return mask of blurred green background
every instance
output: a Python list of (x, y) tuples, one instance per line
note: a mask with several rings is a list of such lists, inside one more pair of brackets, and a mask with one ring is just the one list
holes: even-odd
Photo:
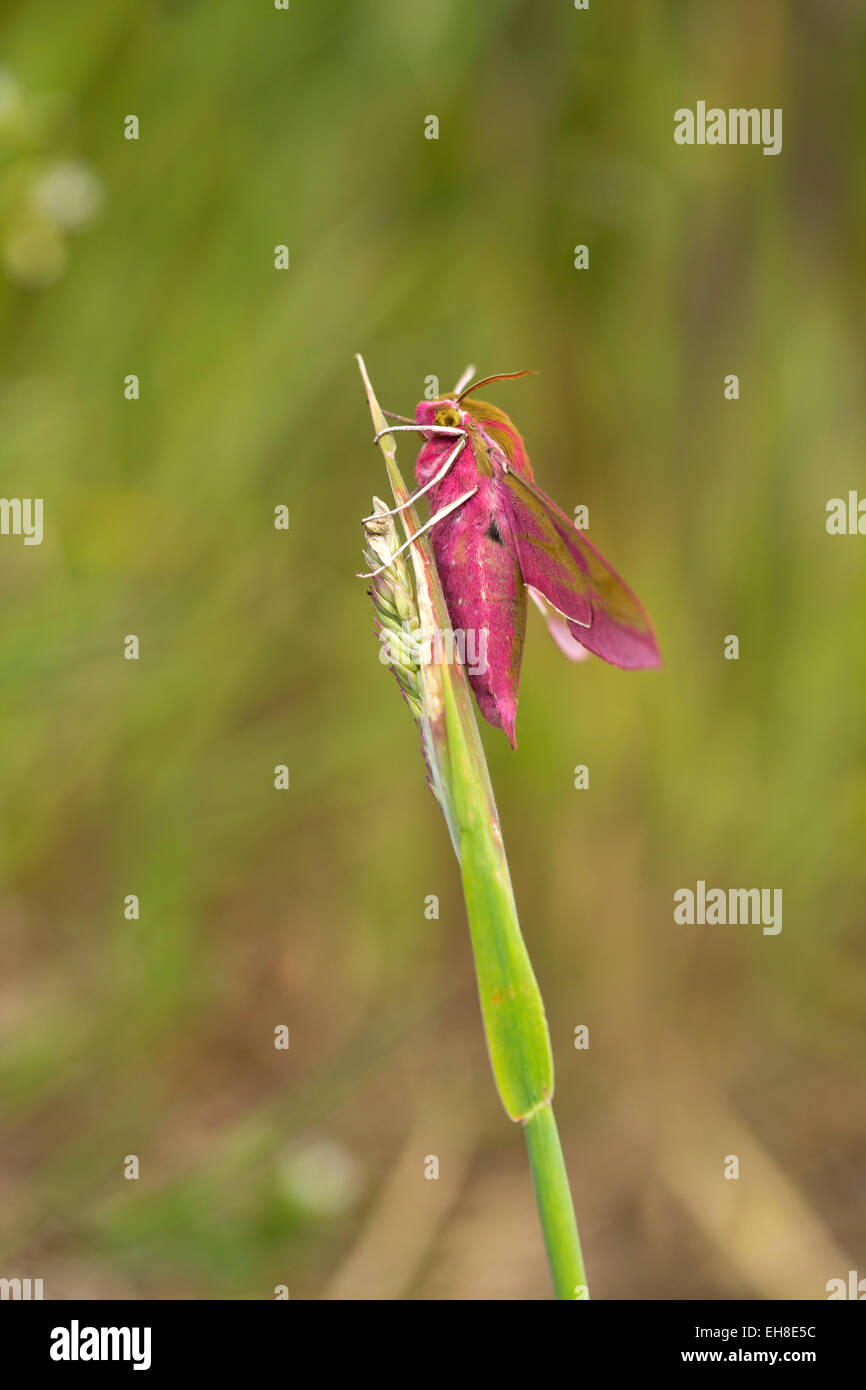
[[(470, 360), (482, 374), (534, 366), (541, 375), (489, 390), (523, 430), (540, 484), (566, 508), (590, 506), (590, 535), (636, 588), (655, 621), (666, 665), (659, 674), (566, 663), (531, 613), (514, 754), (501, 734), (484, 729), (525, 934), (548, 1009), (557, 1065), (557, 1108), (595, 1298), (825, 1297), (825, 1281), (866, 1265), (864, 1038), (866, 539), (826, 535), (826, 500), (864, 487), (865, 27), (863, 9), (845, 0), (593, 5), (384, 0), (233, 3), (8, 0), (0, 29), (0, 447), (4, 495), (44, 497), (45, 543), (0, 537), (2, 868), (0, 1275), (43, 1277), (46, 1297), (269, 1298), (280, 1283), (296, 1298), (549, 1298), (522, 1137), (499, 1109), (484, 1049), (458, 876), (406, 707), (380, 664), (360, 567), (360, 518), (386, 486), (352, 353), (363, 351), (383, 405), (410, 414), (432, 373), (446, 390)], [(697, 103), (784, 108), (784, 151), (675, 146), (673, 110)], [(696, 884), (783, 889), (784, 928), (675, 926), (673, 891)], [(575, 244), (590, 246), (590, 270), (573, 269)], [(725, 635), (740, 636), (740, 661), (723, 659)], [(290, 790), (273, 789), (275, 764), (290, 766)], [(723, 399), (726, 374), (740, 375), (740, 400)], [(128, 633), (140, 637), (140, 661), (122, 659)], [(140, 140), (122, 138), (127, 114), (140, 117)], [(572, 787), (578, 763), (590, 766), (590, 790)], [(289, 532), (272, 527), (279, 503), (291, 509)], [(140, 400), (123, 398), (127, 374), (140, 376)], [(426, 895), (440, 896), (440, 920), (424, 919)], [(279, 243), (290, 246), (290, 270), (273, 269)], [(123, 917), (129, 893), (140, 895), (140, 920)], [(423, 1179), (428, 1154), (439, 1156), (439, 1182)], [(290, 1050), (274, 1050), (277, 1025), (290, 1027)], [(590, 1027), (589, 1051), (572, 1046), (577, 1025)], [(124, 1180), (127, 1154), (139, 1156), (140, 1179)]]

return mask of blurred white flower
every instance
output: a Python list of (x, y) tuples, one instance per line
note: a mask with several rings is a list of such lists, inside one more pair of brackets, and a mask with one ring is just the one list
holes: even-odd
[(312, 1142), (288, 1155), (283, 1161), (281, 1172), (284, 1188), (293, 1201), (313, 1215), (334, 1215), (349, 1209), (357, 1199), (362, 1185), (359, 1165), (353, 1155), (344, 1147), (332, 1141), (321, 1140)]
[(87, 230), (101, 212), (105, 199), (103, 182), (88, 161), (59, 154), (68, 120), (74, 112), (66, 94), (25, 91), (10, 70), (0, 64), (0, 151), (3, 157), (0, 172), (0, 265), (10, 279), (21, 285), (37, 289), (51, 286), (61, 279), (69, 263), (67, 237)]
[(87, 227), (99, 213), (104, 201), (103, 184), (96, 174), (84, 161), (66, 161), (52, 166), (36, 180), (32, 192), (34, 202), (41, 212), (58, 225), (69, 231), (80, 231)]

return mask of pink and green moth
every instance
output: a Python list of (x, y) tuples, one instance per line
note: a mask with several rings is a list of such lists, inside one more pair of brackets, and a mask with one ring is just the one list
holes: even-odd
[(466, 373), (450, 395), (418, 403), (415, 422), (386, 413), (404, 422), (381, 432), (418, 431), (424, 441), (415, 467), (419, 488), (412, 500), (429, 492), (431, 517), (420, 531), (431, 531), (431, 542), (453, 630), (486, 634), (486, 662), (466, 668), (482, 716), (494, 727), (503, 729), (513, 748), (528, 596), (546, 615), (552, 636), (565, 655), (577, 661), (591, 653), (616, 666), (627, 669), (660, 667), (660, 654), (650, 621), (634, 593), (559, 507), (535, 483), (524, 440), (506, 413), (492, 404), (467, 398), (484, 385), (529, 374), (519, 372), (494, 375), (467, 386)]

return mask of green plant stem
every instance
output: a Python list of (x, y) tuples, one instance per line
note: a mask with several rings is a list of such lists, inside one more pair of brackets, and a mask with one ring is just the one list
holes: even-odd
[[(572, 1300), (588, 1297), (573, 1204), (551, 1103), (554, 1089), (553, 1057), (543, 1002), (520, 929), (500, 824), (467, 680), (462, 665), (433, 658), (418, 667), (419, 723), (431, 787), (441, 806), (460, 867), (487, 1047), (495, 1080), (506, 1114), (525, 1128), (538, 1209), (557, 1298)], [(429, 540), (422, 534), (411, 544), (419, 627), (430, 632), (448, 630), (450, 622)], [(384, 432), (379, 442), (407, 538), (418, 532), (418, 519), (397, 465), (395, 437)], [(377, 434), (387, 426), (361, 357), (359, 364)]]
[(580, 1242), (560, 1140), (551, 1104), (546, 1102), (524, 1122), (524, 1127), (539, 1216), (557, 1298), (567, 1300), (589, 1298)]

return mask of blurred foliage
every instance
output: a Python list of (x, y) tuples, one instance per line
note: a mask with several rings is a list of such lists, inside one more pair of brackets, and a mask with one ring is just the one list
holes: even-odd
[[(590, 535), (637, 589), (656, 622), (666, 664), (658, 675), (567, 664), (531, 617), (515, 752), (484, 727), (524, 929), (548, 1009), (558, 1068), (557, 1105), (596, 1297), (793, 1296), (824, 1297), (824, 1282), (863, 1261), (863, 959), (866, 540), (826, 535), (825, 503), (864, 481), (865, 14), (849, 0), (604, 5), (294, 0), (288, 13), (251, 3), (8, 0), (0, 29), (0, 439), (5, 495), (44, 497), (45, 543), (0, 537), (3, 918), (0, 1274), (44, 1276), (46, 1297), (269, 1297), (280, 1282), (298, 1296), (549, 1297), (522, 1147), (498, 1107), (484, 1051), (456, 865), (425, 780), (411, 718), (380, 663), (359, 568), (362, 517), (384, 482), (352, 353), (363, 350), (383, 404), (408, 414), (433, 373), (447, 388), (470, 360), (484, 373), (536, 367), (541, 375), (495, 389), (526, 437), (540, 483), (566, 507), (590, 506)], [(673, 110), (696, 102), (784, 108), (784, 152), (674, 146)], [(784, 929), (675, 927), (672, 894), (697, 882), (784, 889)], [(762, 1182), (723, 1183), (731, 1115), (764, 1161)], [(786, 1238), (754, 1259), (738, 1236), (736, 1202), (779, 1219)], [(354, 1283), (352, 1271), (385, 1268), (400, 1240), (399, 1274)], [(423, 1181), (425, 1154), (440, 1155), (442, 1185)], [(575, 764), (590, 765), (590, 791), (572, 789)], [(740, 635), (740, 661), (723, 660), (725, 634)], [(292, 789), (274, 791), (273, 766), (286, 762)], [(575, 244), (590, 245), (590, 270), (573, 269)], [(140, 1156), (140, 1181), (123, 1180), (125, 1155)], [(126, 633), (141, 640), (139, 662), (122, 659)], [(740, 375), (740, 401), (722, 397), (728, 372)], [(141, 920), (123, 918), (128, 893), (141, 895)], [(590, 1025), (590, 1051), (571, 1046), (579, 1023)], [(278, 243), (290, 246), (291, 270), (273, 269)], [(139, 115), (140, 140), (122, 138), (127, 114)], [(273, 529), (278, 504), (290, 506), (291, 530)], [(272, 1046), (279, 1023), (291, 1027), (290, 1051)], [(428, 893), (440, 895), (440, 920), (424, 919)], [(127, 374), (140, 376), (140, 400), (124, 399)], [(424, 140), (426, 115), (439, 116), (439, 141)]]

